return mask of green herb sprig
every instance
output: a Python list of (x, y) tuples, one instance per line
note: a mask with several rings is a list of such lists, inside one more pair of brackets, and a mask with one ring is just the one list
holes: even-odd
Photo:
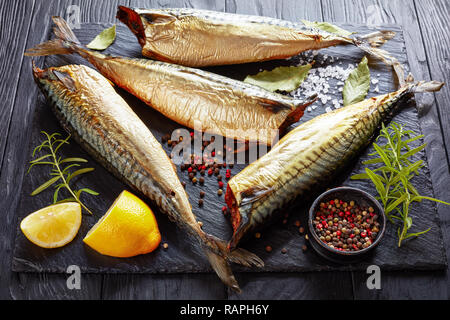
[[(36, 165), (48, 165), (52, 166), (50, 174), (53, 177), (34, 190), (30, 195), (33, 196), (39, 194), (51, 186), (54, 185), (55, 190), (53, 196), (53, 204), (65, 202), (78, 202), (88, 213), (93, 214), (80, 200), (80, 195), (84, 192), (93, 195), (97, 195), (100, 194), (88, 188), (84, 188), (77, 190), (72, 189), (69, 184), (74, 177), (93, 171), (95, 168), (82, 168), (72, 172), (71, 173), (70, 169), (82, 166), (78, 163), (84, 163), (89, 162), (82, 158), (67, 158), (63, 159), (59, 156), (57, 156), (58, 150), (64, 145), (69, 143), (70, 134), (66, 139), (59, 139), (60, 133), (54, 133), (50, 135), (46, 131), (41, 131), (47, 138), (33, 150), (32, 156), (35, 157), (36, 153), (46, 149), (48, 153), (30, 161), (30, 166), (28, 172)], [(69, 197), (58, 201), (59, 192), (62, 188), (66, 189), (70, 195)]]
[[(373, 144), (376, 151), (370, 154), (373, 158), (362, 163), (366, 165), (378, 164), (379, 166), (372, 170), (365, 167), (365, 173), (353, 175), (350, 179), (370, 179), (374, 185), (378, 193), (378, 198), (382, 203), (384, 207), (386, 217), (393, 223), (400, 221), (401, 225), (398, 229), (398, 247), (401, 246), (402, 241), (412, 237), (416, 237), (429, 231), (429, 228), (423, 231), (413, 233), (408, 231), (413, 225), (412, 219), (409, 215), (409, 209), (412, 202), (420, 202), (424, 199), (450, 205), (449, 203), (433, 198), (425, 196), (421, 196), (410, 182), (413, 177), (418, 174), (418, 170), (424, 165), (422, 159), (412, 163), (409, 158), (426, 147), (426, 143), (412, 149), (409, 144), (422, 138), (423, 135), (414, 136), (414, 132), (410, 130), (405, 130), (404, 127), (394, 122), (387, 128), (383, 125), (379, 136)], [(384, 142), (384, 145), (377, 143)]]

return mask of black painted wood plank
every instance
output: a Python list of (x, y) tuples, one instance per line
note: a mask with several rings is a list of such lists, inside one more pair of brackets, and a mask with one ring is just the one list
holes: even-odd
[[(0, 19), (1, 23), (0, 34), (0, 94), (2, 101), (2, 106), (0, 110), (0, 154), (2, 197), (0, 204), (2, 211), (0, 218), (0, 271), (0, 299), (6, 299), (10, 297), (10, 285), (13, 276), (11, 270), (11, 254), (14, 238), (12, 231), (15, 219), (15, 205), (13, 201), (21, 184), (21, 177), (18, 182), (15, 178), (20, 175), (10, 169), (10, 165), (17, 168), (15, 155), (10, 151), (11, 141), (6, 138), (15, 135), (11, 134), (17, 122), (13, 113), (14, 105), (20, 98), (20, 89), (24, 72), (22, 65), (23, 58), (22, 54), (26, 44), (34, 5), (34, 1), (22, 1), (18, 2), (4, 1), (0, 3)], [(33, 104), (31, 101), (25, 105), (24, 109)]]
[[(102, 293), (102, 299), (113, 299), (135, 300), (150, 299), (154, 300), (167, 299), (226, 299), (226, 290), (224, 285), (220, 281), (215, 274), (181, 274), (159, 275), (135, 275), (129, 274), (117, 275), (105, 274)], [(178, 0), (166, 1), (160, 0), (156, 1), (136, 0), (131, 0), (128, 4), (132, 7), (148, 8), (179, 7), (187, 7), (219, 11), (225, 11), (225, 4), (224, 0)]]
[[(325, 299), (329, 298), (340, 299), (348, 299), (352, 298), (351, 274), (348, 272), (317, 272), (302, 274), (293, 273), (287, 274), (238, 274), (237, 279), (240, 283), (243, 293), (237, 294), (228, 289), (230, 299), (317, 299)], [(297, 1), (293, 0), (285, 1), (274, 1), (254, 0), (248, 1), (226, 0), (226, 8), (227, 12), (268, 16), (297, 22), (301, 19), (305, 19), (315, 21), (323, 21), (322, 10), (319, 2), (313, 2), (305, 0)]]
[(440, 122), (445, 145), (447, 153), (447, 160), (450, 165), (450, 106), (448, 102), (450, 101), (450, 89), (448, 89), (448, 85), (450, 81), (449, 65), (450, 51), (449, 45), (450, 41), (450, 28), (448, 19), (450, 15), (450, 2), (446, 0), (426, 0), (424, 1), (414, 1), (419, 20), (420, 29), (422, 33), (427, 57), (427, 62), (431, 73), (431, 77), (436, 80), (443, 81), (447, 84), (447, 88), (436, 95), (437, 105), (439, 110)]
[[(30, 126), (38, 91), (31, 76), (30, 58), (26, 58), (23, 62), (19, 77), (20, 81), (18, 86), (17, 97), (14, 106), (5, 159), (0, 180), (0, 184), (7, 186), (6, 191), (0, 202), (0, 207), (4, 209), (7, 214), (0, 217), (7, 220), (1, 224), (1, 228), (5, 228), (0, 237), (5, 237), (1, 242), (1, 246), (9, 246), (5, 251), (10, 251), (11, 240), (9, 231), (16, 228), (18, 222), (15, 216), (15, 211), (18, 206), (20, 187), (28, 156), (23, 153), (23, 148), (29, 142)], [(1, 297), (8, 298), (35, 299), (46, 299), (50, 293), (54, 298), (78, 298), (83, 299), (100, 298), (102, 275), (83, 275), (82, 290), (68, 290), (65, 284), (66, 275), (28, 274), (16, 274), (9, 271), (0, 275), (7, 279), (1, 281), (2, 285), (0, 289)], [(58, 1), (46, 1), (38, 0), (34, 6), (34, 10), (30, 10), (30, 15), (33, 14), (31, 22), (30, 33), (26, 43), (26, 47), (31, 47), (46, 40), (52, 25), (51, 18), (54, 14), (66, 17), (67, 10), (70, 5), (79, 5), (81, 16), (81, 22), (85, 22), (101, 20), (114, 21), (115, 12), (118, 1), (108, 1), (101, 4), (85, 0), (77, 1), (62, 0)], [(11, 254), (5, 254), (1, 256), (7, 266), (1, 270), (11, 270)], [(20, 57), (25, 49), (22, 45)], [(36, 58), (38, 64), (43, 58)]]
[[(430, 74), (418, 20), (413, 3), (409, 1), (394, 1), (384, 0), (380, 1), (368, 0), (362, 1), (332, 0), (322, 0), (325, 21), (349, 22), (375, 24), (387, 23), (402, 25), (410, 70), (417, 80), (430, 80)], [(398, 298), (424, 298), (424, 292), (429, 292), (431, 297), (444, 299), (448, 297), (448, 281), (445, 273), (418, 272), (416, 273), (382, 272), (382, 290), (368, 290), (366, 284), (367, 274), (356, 272), (353, 278), (355, 297), (364, 299), (373, 298), (383, 299)], [(438, 112), (435, 101), (434, 94), (416, 94), (416, 101), (419, 108), (419, 119), (422, 131), (425, 135), (424, 139), (427, 144), (426, 152), (430, 169), (431, 178), (433, 183), (434, 195), (438, 198), (446, 201), (450, 201), (450, 192), (446, 186), (449, 181), (449, 174), (444, 147)], [(443, 230), (444, 240), (447, 246), (447, 257), (449, 256), (448, 221), (450, 214), (450, 208), (438, 204), (437, 208)], [(443, 93), (449, 88), (443, 87)], [(443, 80), (438, 78), (432, 78), (436, 80)], [(442, 92), (435, 95), (440, 96)]]
[(0, 76), (2, 81), (0, 83), (0, 95), (2, 98), (2, 106), (0, 109), (0, 169), (2, 166), (2, 162), (5, 155), (5, 151), (10, 123), (19, 80), (21, 64), (23, 59), (23, 52), (28, 35), (34, 4), (34, 0), (2, 2), (0, 5), (0, 19), (1, 23), (0, 36), (1, 45), (0, 48)]

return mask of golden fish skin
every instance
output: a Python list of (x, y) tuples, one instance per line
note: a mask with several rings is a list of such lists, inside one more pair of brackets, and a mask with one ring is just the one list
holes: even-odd
[[(301, 28), (294, 23), (272, 18), (184, 8), (168, 9), (135, 9), (119, 6), (117, 18), (127, 25), (136, 36), (142, 47), (142, 54), (146, 57), (193, 67), (198, 67), (246, 63), (277, 59), (288, 58), (307, 50), (314, 50), (341, 44), (353, 44), (360, 46), (359, 42), (354, 39), (339, 36), (305, 27)], [(377, 37), (373, 36), (362, 42), (373, 43), (375, 38), (378, 45), (393, 37), (393, 32), (380, 32)], [(361, 49), (369, 50), (367, 47)]]
[(197, 124), (201, 124), (202, 131), (233, 138), (241, 137), (241, 132), (246, 133), (242, 140), (251, 141), (258, 141), (265, 144), (270, 145), (278, 135), (278, 130), (283, 131), (290, 124), (298, 121), (306, 107), (312, 100), (302, 101), (279, 94), (270, 92), (256, 86), (201, 70), (153, 60), (118, 57), (111, 57), (87, 49), (81, 46), (65, 21), (60, 18), (53, 18), (57, 26), (55, 33), (61, 40), (52, 40), (27, 51), (26, 55), (40, 55), (77, 53), (94, 65), (100, 72), (104, 76), (119, 86), (137, 97), (167, 117), (180, 124), (195, 129)]
[(429, 83), (409, 84), (395, 92), (368, 99), (356, 104), (341, 108), (321, 115), (300, 125), (285, 136), (266, 154), (251, 164), (231, 179), (228, 183), (226, 195), (226, 202), (231, 211), (231, 220), (234, 232), (229, 245), (230, 250), (235, 248), (244, 235), (254, 228), (267, 224), (274, 214), (295, 199), (304, 195), (312, 189), (332, 179), (363, 147), (369, 143), (376, 130), (387, 117), (396, 107), (400, 99), (411, 92), (438, 91), (443, 83), (427, 82)]
[(131, 187), (154, 201), (168, 217), (199, 242), (213, 268), (224, 283), (237, 291), (240, 290), (228, 264), (230, 262), (240, 263), (247, 266), (254, 265), (260, 266), (264, 263), (256, 256), (244, 250), (234, 253), (228, 253), (225, 242), (204, 232), (199, 225), (194, 215), (186, 193), (177, 176), (175, 168), (162, 147), (150, 131), (105, 78), (96, 71), (86, 66), (78, 65), (70, 65), (42, 70), (33, 66), (33, 73), (36, 82), (49, 101), (55, 114), (62, 125), (80, 145), (107, 169)]

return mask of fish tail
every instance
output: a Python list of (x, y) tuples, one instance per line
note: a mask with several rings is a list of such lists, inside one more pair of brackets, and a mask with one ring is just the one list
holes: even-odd
[(379, 59), (385, 63), (392, 66), (399, 62), (398, 60), (390, 55), (387, 51), (378, 48), (386, 42), (391, 39), (395, 36), (395, 32), (389, 31), (379, 31), (352, 39), (351, 42), (362, 50), (375, 57)]
[(134, 10), (130, 8), (123, 6), (118, 6), (118, 9), (116, 17), (118, 19), (123, 23), (127, 25), (130, 29), (136, 36), (141, 46), (145, 45), (146, 38), (145, 33), (145, 28), (141, 19), (140, 15)]
[(403, 88), (408, 92), (413, 93), (436, 92), (442, 88), (445, 83), (437, 81), (416, 81), (410, 72), (405, 78), (405, 74), (403, 66), (398, 62), (393, 65), (393, 67), (396, 75), (400, 85), (400, 89)]
[(34, 47), (29, 49), (25, 52), (25, 56), (44, 56), (58, 54), (71, 54), (76, 52), (80, 52), (80, 49), (82, 49), (81, 45), (79, 41), (65, 20), (60, 17), (53, 17), (53, 21), (55, 24), (53, 31), (57, 39), (51, 40), (40, 44)]
[(241, 248), (238, 248), (232, 251), (228, 251), (226, 242), (206, 233), (206, 242), (204, 250), (207, 257), (212, 267), (224, 284), (225, 284), (237, 292), (241, 292), (238, 284), (233, 274), (230, 266), (230, 262), (240, 264), (247, 267), (254, 266), (261, 267), (265, 265), (262, 260), (254, 254), (247, 251)]

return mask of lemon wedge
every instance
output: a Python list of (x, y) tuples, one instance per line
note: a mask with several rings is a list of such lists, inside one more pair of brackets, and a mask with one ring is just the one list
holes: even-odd
[(152, 211), (146, 203), (128, 191), (123, 191), (118, 197), (106, 213), (91, 229), (87, 234), (83, 241), (94, 250), (104, 255), (116, 257), (130, 257), (151, 252), (157, 248), (161, 241), (161, 237), (155, 217)]
[(30, 214), (21, 221), (20, 228), (28, 240), (37, 245), (44, 248), (56, 248), (64, 246), (74, 239), (80, 227), (82, 218), (80, 204), (73, 202), (67, 202), (46, 207)]

